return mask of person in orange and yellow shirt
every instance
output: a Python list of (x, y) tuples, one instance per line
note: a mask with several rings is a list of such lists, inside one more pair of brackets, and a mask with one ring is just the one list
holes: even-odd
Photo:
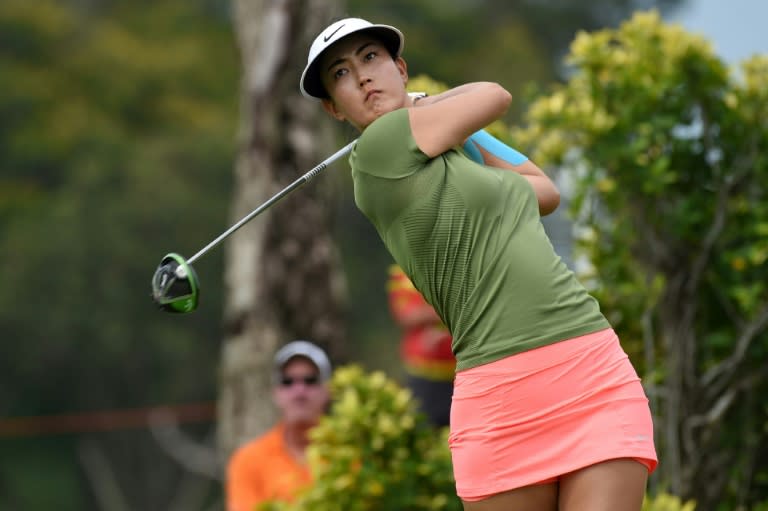
[(392, 316), (402, 330), (400, 352), (406, 375), (406, 381), (418, 402), (420, 409), (434, 426), (445, 426), (449, 424), (450, 410), (456, 361), (451, 349), (451, 334), (431, 305), (427, 303), (423, 297), (398, 265), (392, 265), (389, 269), (387, 285), (388, 300)]
[(287, 344), (276, 353), (274, 360), (274, 379), (273, 400), (280, 412), (281, 419), (271, 430), (237, 449), (228, 462), (225, 490), (227, 511), (254, 511), (258, 505), (271, 500), (291, 501), (300, 490), (311, 483), (311, 477), (305, 458), (305, 452), (309, 442), (308, 433), (326, 411), (330, 400), (328, 382), (332, 372), (331, 364), (325, 352), (317, 346), (307, 341), (299, 340)]

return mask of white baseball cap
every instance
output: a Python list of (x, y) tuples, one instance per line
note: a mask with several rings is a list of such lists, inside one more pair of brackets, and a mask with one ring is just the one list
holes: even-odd
[(331, 24), (316, 37), (310, 48), (307, 63), (300, 80), (300, 88), (303, 95), (310, 98), (327, 98), (328, 96), (322, 84), (317, 67), (321, 54), (334, 43), (351, 34), (362, 31), (368, 31), (375, 34), (387, 48), (394, 58), (400, 56), (404, 45), (404, 35), (396, 28), (388, 25), (374, 24), (359, 18), (345, 18)]
[(284, 346), (275, 354), (274, 359), (275, 377), (279, 378), (281, 371), (288, 361), (296, 357), (304, 357), (311, 361), (318, 369), (320, 378), (323, 382), (330, 379), (332, 371), (331, 364), (324, 350), (318, 346), (308, 341), (302, 340), (297, 340), (289, 343)]

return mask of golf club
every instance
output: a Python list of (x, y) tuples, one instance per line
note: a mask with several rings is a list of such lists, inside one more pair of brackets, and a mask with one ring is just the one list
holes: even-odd
[(199, 299), (199, 281), (192, 265), (197, 260), (241, 227), (290, 193), (308, 182), (332, 163), (344, 155), (350, 152), (357, 140), (353, 140), (316, 166), (298, 178), (229, 228), (187, 260), (177, 253), (170, 253), (163, 257), (152, 278), (152, 298), (163, 311), (177, 313), (187, 313), (196, 309)]

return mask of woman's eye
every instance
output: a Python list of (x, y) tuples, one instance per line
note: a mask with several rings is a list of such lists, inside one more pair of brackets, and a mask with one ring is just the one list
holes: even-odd
[(334, 79), (337, 79), (341, 77), (346, 73), (346, 69), (342, 68), (338, 68), (333, 74)]
[(376, 52), (372, 51), (371, 51), (364, 56), (365, 60), (371, 60), (376, 57)]

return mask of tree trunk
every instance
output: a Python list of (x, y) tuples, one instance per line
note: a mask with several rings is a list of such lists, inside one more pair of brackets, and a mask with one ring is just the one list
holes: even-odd
[[(342, 280), (335, 246), (330, 235), (330, 182), (328, 176), (322, 175), (248, 223), (227, 241), (225, 259), (225, 290), (224, 335), (221, 360), (218, 423), (219, 446), (224, 457), (242, 442), (268, 429), (276, 419), (270, 395), (272, 355), (280, 345), (297, 338), (312, 340), (327, 348), (333, 361), (340, 359), (345, 333), (342, 312)], [(234, 23), (242, 58), (241, 113), (232, 210), (233, 222), (240, 219), (325, 158), (334, 145), (330, 124), (318, 105), (300, 95), (298, 81), (312, 37), (330, 20), (335, 4), (334, 0), (234, 0)]]
[[(756, 418), (761, 416), (762, 401), (754, 397), (765, 381), (768, 371), (761, 366), (756, 370), (749, 367), (746, 354), (749, 346), (757, 340), (768, 324), (768, 304), (752, 320), (739, 319), (731, 355), (711, 367), (701, 368), (696, 346), (705, 344), (696, 331), (696, 296), (702, 292), (695, 272), (679, 271), (676, 275), (668, 277), (668, 287), (658, 307), (661, 337), (664, 341), (666, 374), (662, 387), (663, 412), (657, 426), (661, 479), (669, 485), (668, 490), (687, 499), (696, 499), (698, 511), (713, 511), (717, 509), (729, 484), (748, 485), (752, 476), (755, 450), (760, 443), (762, 426)], [(728, 436), (739, 435), (743, 441), (734, 445), (728, 443)], [(732, 425), (740, 425), (736, 432)]]

